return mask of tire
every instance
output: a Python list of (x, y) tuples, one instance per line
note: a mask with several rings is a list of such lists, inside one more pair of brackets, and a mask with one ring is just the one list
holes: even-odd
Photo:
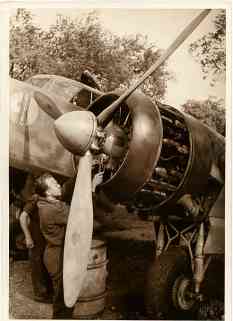
[(154, 260), (149, 270), (146, 282), (145, 293), (145, 303), (146, 313), (151, 317), (155, 319), (187, 319), (191, 320), (195, 310), (194, 305), (188, 311), (186, 310), (176, 309), (174, 302), (174, 287), (177, 283), (183, 277), (190, 279), (192, 278), (192, 274), (190, 260), (188, 254), (183, 248), (177, 247), (173, 247)]

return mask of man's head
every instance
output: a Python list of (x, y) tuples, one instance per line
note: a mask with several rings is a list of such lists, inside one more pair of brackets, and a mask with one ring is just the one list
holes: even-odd
[(62, 193), (61, 185), (57, 182), (55, 178), (49, 173), (44, 173), (44, 174), (37, 178), (35, 184), (36, 182), (35, 187), (36, 193), (40, 195), (40, 196), (47, 197), (60, 198)]

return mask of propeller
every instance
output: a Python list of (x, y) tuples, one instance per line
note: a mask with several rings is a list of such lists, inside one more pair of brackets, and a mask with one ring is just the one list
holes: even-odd
[(80, 157), (78, 171), (70, 210), (65, 239), (63, 269), (64, 297), (65, 303), (67, 307), (72, 307), (77, 301), (81, 288), (88, 262), (88, 256), (91, 244), (93, 221), (93, 215), (91, 178), (92, 152), (102, 150), (102, 144), (106, 136), (105, 128), (111, 120), (113, 114), (120, 106), (133, 92), (143, 82), (164, 63), (167, 58), (173, 53), (201, 22), (210, 11), (209, 9), (201, 12), (183, 31), (164, 53), (138, 81), (135, 85), (133, 85), (97, 117), (91, 111), (78, 111), (62, 114), (55, 104), (47, 98), (40, 94), (35, 94), (35, 98), (41, 108), (51, 116), (55, 121), (55, 131), (58, 138), (65, 148), (75, 155)]
[(164, 53), (148, 70), (138, 81), (127, 90), (116, 100), (98, 116), (98, 123), (105, 127), (110, 120), (112, 115), (119, 107), (130, 95), (134, 91), (153, 73), (172, 55), (175, 51), (188, 37), (196, 28), (209, 13), (212, 9), (204, 9), (198, 16), (194, 18), (191, 22), (180, 34), (175, 40), (167, 49)]
[(83, 280), (84, 279), (88, 262), (88, 254), (91, 247), (93, 224), (93, 214), (91, 177), (92, 159), (92, 155), (88, 150), (85, 155), (79, 159), (79, 167), (74, 190), (71, 208), (69, 215), (69, 217), (65, 239), (63, 275), (64, 295), (65, 302), (68, 307), (72, 307), (76, 302), (78, 296), (77, 289), (81, 289)]
[(52, 118), (55, 120), (65, 113), (80, 110), (86, 110), (69, 102), (65, 101), (65, 99), (53, 93), (53, 94), (49, 93), (44, 90), (38, 89), (34, 92), (33, 96), (39, 107)]
[(44, 94), (38, 91), (37, 91), (35, 92), (34, 93), (34, 98), (37, 103), (44, 112), (51, 116), (54, 120), (61, 116), (62, 114), (62, 113), (58, 108), (54, 101), (51, 98)]
[(64, 249), (63, 272), (64, 299), (67, 307), (71, 307), (76, 303), (85, 274), (88, 262), (88, 256), (91, 245), (93, 225), (92, 185), (91, 179), (92, 161), (92, 155), (91, 151), (96, 138), (97, 126), (97, 120), (93, 113), (86, 111), (77, 111), (64, 114), (55, 121), (55, 132), (59, 140), (69, 151), (75, 155), (80, 156), (79, 162), (79, 166), (72, 199), (67, 227), (66, 232)]

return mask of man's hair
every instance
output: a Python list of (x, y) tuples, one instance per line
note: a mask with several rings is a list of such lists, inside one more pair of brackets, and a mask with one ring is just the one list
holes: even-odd
[(38, 195), (43, 197), (46, 196), (46, 192), (48, 187), (46, 181), (46, 179), (53, 177), (50, 173), (47, 172), (38, 177), (35, 181), (35, 193), (39, 194)]

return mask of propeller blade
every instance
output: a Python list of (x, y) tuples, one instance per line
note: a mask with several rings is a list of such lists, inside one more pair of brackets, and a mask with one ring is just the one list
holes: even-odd
[(58, 108), (51, 98), (44, 94), (38, 91), (34, 92), (34, 98), (37, 103), (42, 110), (49, 115), (54, 119), (56, 119), (62, 115), (62, 113)]
[(198, 16), (194, 18), (191, 22), (180, 34), (175, 40), (167, 49), (164, 53), (149, 69), (138, 81), (127, 90), (125, 92), (97, 117), (99, 124), (105, 127), (112, 117), (112, 115), (119, 107), (130, 95), (134, 91), (153, 73), (172, 55), (175, 51), (187, 38), (196, 28), (209, 13), (212, 10), (208, 9), (204, 9)]
[(92, 167), (92, 155), (88, 150), (85, 155), (79, 159), (79, 167), (74, 190), (67, 226), (65, 240), (63, 266), (63, 276), (64, 296), (64, 300), (67, 307), (72, 307), (76, 302), (80, 292), (87, 268), (88, 260), (88, 256), (91, 245), (93, 226), (93, 216), (92, 193), (91, 171)]

